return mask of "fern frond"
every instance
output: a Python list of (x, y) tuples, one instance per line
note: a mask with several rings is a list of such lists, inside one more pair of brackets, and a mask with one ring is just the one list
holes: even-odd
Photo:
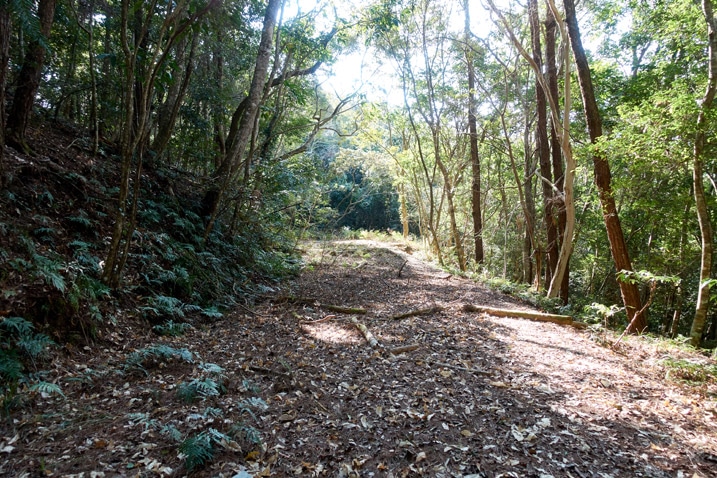
[(0, 328), (8, 332), (16, 337), (24, 335), (31, 333), (34, 328), (33, 324), (25, 319), (20, 317), (5, 317), (0, 322)]
[(212, 363), (203, 363), (199, 365), (199, 369), (203, 371), (204, 372), (221, 376), (223, 375), (224, 369), (216, 364)]
[(32, 385), (29, 389), (29, 391), (43, 394), (52, 395), (56, 394), (65, 397), (65, 396), (60, 387), (56, 384), (48, 382), (43, 381)]
[(202, 466), (213, 459), (214, 455), (214, 449), (211, 437), (206, 432), (202, 432), (197, 435), (191, 436), (184, 440), (179, 446), (179, 450), (185, 461), (185, 466), (187, 470), (191, 471), (198, 467)]

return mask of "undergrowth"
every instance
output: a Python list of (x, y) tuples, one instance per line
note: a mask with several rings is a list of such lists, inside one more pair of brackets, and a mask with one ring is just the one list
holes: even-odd
[(45, 374), (39, 371), (39, 367), (49, 355), (49, 348), (55, 344), (47, 335), (35, 332), (33, 324), (21, 317), (9, 317), (0, 319), (0, 404), (4, 412), (8, 414), (11, 409), (20, 404), (22, 396), (20, 392), (23, 387), (25, 392), (31, 393), (54, 394), (62, 394), (60, 387), (55, 384), (43, 380)]

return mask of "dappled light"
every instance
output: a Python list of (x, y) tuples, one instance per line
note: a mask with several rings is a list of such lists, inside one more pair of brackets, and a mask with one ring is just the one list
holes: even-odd
[(580, 1), (572, 0), (200, 0), (169, 2), (134, 0), (0, 0), (0, 476), (94, 478), (127, 477), (546, 478), (717, 478), (717, 324), (714, 222), (717, 205), (717, 18), (711, 0)]

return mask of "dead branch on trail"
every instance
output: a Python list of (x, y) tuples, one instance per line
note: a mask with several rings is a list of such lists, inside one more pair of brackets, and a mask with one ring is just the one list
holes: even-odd
[(329, 320), (337, 318), (337, 316), (332, 314), (333, 315), (328, 315), (325, 317), (321, 319), (315, 320), (302, 320), (300, 323), (303, 325), (309, 325), (316, 324), (328, 321)]
[(364, 324), (358, 322), (358, 321), (355, 317), (351, 317), (351, 322), (361, 331), (370, 347), (375, 348), (382, 347), (372, 333), (368, 329)]
[(367, 313), (366, 309), (360, 308), (345, 307), (343, 306), (324, 304), (318, 305), (322, 308), (335, 312), (347, 314), (353, 314), (364, 315)]
[(401, 278), (401, 275), (404, 268), (408, 262), (406, 259), (400, 267), (398, 271), (397, 276), (399, 278)]
[(398, 320), (411, 317), (413, 316), (428, 315), (442, 311), (443, 308), (435, 305), (429, 308), (418, 309), (404, 313), (395, 315), (390, 318), (393, 320)]
[(349, 314), (365, 315), (367, 313), (366, 309), (349, 307), (329, 304), (321, 304), (317, 299), (295, 297), (291, 296), (286, 296), (279, 298), (279, 300), (290, 303), (307, 305), (322, 308), (334, 312)]
[(573, 325), (577, 327), (580, 327), (579, 323), (573, 321), (572, 317), (563, 315), (551, 314), (532, 311), (520, 310), (500, 309), (488, 307), (477, 306), (470, 304), (465, 304), (462, 309), (466, 312), (472, 312), (485, 313), (489, 315), (500, 317), (523, 318), (532, 320), (550, 322), (565, 325)]
[(416, 350), (421, 347), (420, 346), (419, 344), (412, 344), (408, 345), (397, 347), (390, 349), (389, 350), (390, 354), (394, 355), (398, 355), (403, 353), (412, 351)]

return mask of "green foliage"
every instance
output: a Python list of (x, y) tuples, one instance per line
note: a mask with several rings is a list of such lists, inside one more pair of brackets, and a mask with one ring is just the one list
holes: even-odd
[(125, 370), (139, 369), (146, 373), (146, 369), (163, 361), (176, 360), (180, 360), (189, 363), (193, 363), (193, 354), (185, 348), (179, 349), (169, 346), (160, 344), (141, 349), (131, 353), (126, 359), (124, 367)]
[(679, 381), (682, 381), (693, 384), (701, 384), (707, 382), (712, 382), (717, 381), (717, 365), (710, 363), (697, 363), (683, 359), (668, 358), (662, 361), (662, 365), (667, 369), (667, 378)]
[(180, 399), (186, 402), (193, 402), (200, 398), (205, 399), (209, 397), (215, 397), (225, 392), (226, 389), (222, 383), (212, 378), (204, 378), (202, 379), (194, 379), (188, 382), (180, 384), (178, 388), (177, 393)]
[(208, 463), (213, 460), (216, 449), (216, 445), (221, 445), (231, 441), (231, 437), (212, 428), (189, 437), (180, 444), (179, 450), (185, 461), (185, 466), (187, 470), (191, 471)]
[(197, 378), (179, 385), (177, 393), (180, 398), (186, 402), (193, 402), (200, 398), (203, 400), (209, 397), (216, 397), (226, 392), (226, 388), (224, 384), (225, 377), (223, 368), (213, 363), (201, 363), (198, 369), (210, 377)]
[(33, 324), (21, 317), (8, 317), (0, 319), (0, 402), (6, 411), (16, 396), (19, 383), (26, 383), (29, 387), (29, 391), (50, 394), (62, 394), (60, 388), (55, 384), (34, 380), (33, 376), (24, 373), (27, 363), (32, 364), (33, 368), (37, 369), (37, 362), (47, 357), (49, 348), (54, 344), (48, 336), (35, 332)]
[(188, 329), (192, 328), (190, 324), (184, 323), (178, 323), (171, 320), (168, 322), (154, 326), (152, 329), (160, 335), (165, 336), (175, 337), (184, 335)]

